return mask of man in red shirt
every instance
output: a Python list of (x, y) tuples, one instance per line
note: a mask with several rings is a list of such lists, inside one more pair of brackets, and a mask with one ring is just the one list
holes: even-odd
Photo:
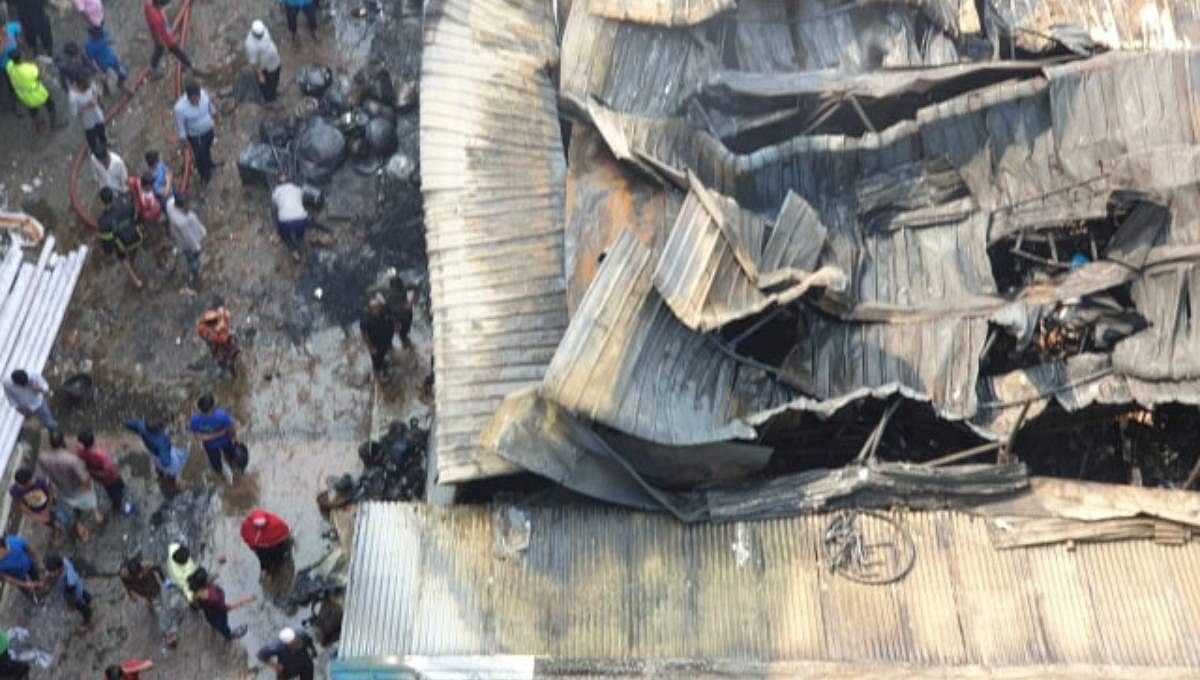
[(145, 18), (155, 45), (151, 61), (151, 68), (157, 77), (160, 60), (166, 51), (170, 51), (179, 61), (185, 69), (194, 70), (193, 65), (188, 56), (179, 46), (173, 34), (170, 22), (167, 18), (163, 9), (171, 0), (144, 0), (143, 7)]
[(77, 437), (79, 444), (76, 453), (84, 463), (92, 479), (103, 487), (110, 500), (113, 512), (131, 515), (135, 510), (134, 505), (125, 499), (126, 486), (121, 476), (119, 469), (108, 452), (98, 447), (93, 434), (89, 429), (79, 433)]
[(149, 660), (128, 660), (119, 665), (112, 665), (106, 668), (105, 673), (105, 680), (140, 680), (140, 673), (154, 669), (154, 663)]
[(241, 525), (241, 535), (244, 541), (256, 555), (264, 572), (270, 572), (285, 562), (289, 555), (291, 546), (290, 529), (284, 520), (278, 516), (256, 507), (250, 512)]

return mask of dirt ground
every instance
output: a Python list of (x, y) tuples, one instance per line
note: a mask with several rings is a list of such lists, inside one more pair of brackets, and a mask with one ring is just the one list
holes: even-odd
[[(54, 542), (38, 527), (20, 528), (39, 550), (69, 554), (77, 562), (95, 599), (95, 625), (89, 632), (75, 633), (76, 615), (56, 596), (36, 605), (21, 594), (6, 592), (0, 604), (0, 626), (29, 628), (29, 645), (53, 655), (51, 668), (34, 670), (34, 678), (96, 678), (105, 666), (131, 657), (153, 658), (160, 668), (151, 678), (274, 678), (255, 663), (252, 653), (283, 625), (298, 625), (308, 611), (291, 612), (274, 601), (289, 583), (260, 584), (257, 563), (237, 534), (241, 519), (251, 507), (262, 506), (285, 517), (294, 528), (296, 568), (316, 562), (335, 542), (314, 500), (329, 476), (359, 471), (358, 444), (396, 419), (432, 417), (419, 387), (430, 370), (430, 339), (419, 187), (344, 166), (329, 184), (323, 222), (335, 233), (332, 245), (308, 248), (302, 263), (293, 262), (275, 236), (267, 191), (241, 186), (236, 168), (237, 152), (254, 137), (267, 111), (254, 104), (233, 105), (232, 84), (244, 71), (241, 43), (253, 18), (265, 20), (284, 58), (281, 113), (305, 113), (313, 106), (294, 85), (295, 70), (306, 63), (324, 63), (349, 76), (373, 57), (383, 59), (398, 84), (417, 78), (420, 40), (419, 10), (388, 0), (364, 18), (351, 16), (360, 1), (325, 0), (320, 42), (315, 45), (302, 29), (299, 44), (290, 43), (279, 4), (265, 0), (195, 0), (187, 51), (208, 75), (199, 79), (227, 113), (219, 122), (214, 157), (225, 162), (209, 187), (192, 191), (209, 232), (199, 294), (183, 293), (183, 265), (170, 257), (164, 234), (152, 235), (137, 264), (147, 289), (135, 291), (117, 264), (94, 249), (46, 372), (53, 385), (80, 371), (91, 373), (97, 384), (96, 398), (74, 407), (56, 399), (56, 411), (68, 435), (88, 426), (117, 457), (139, 511), (134, 517), (107, 520), (89, 543)], [(164, 544), (178, 539), (190, 544), (202, 565), (216, 569), (230, 598), (256, 593), (256, 602), (231, 614), (232, 625), (249, 624), (249, 635), (228, 645), (196, 614), (190, 615), (177, 649), (164, 648), (154, 621), (143, 605), (127, 600), (115, 576), (120, 560), (138, 550), (157, 561), (165, 558)], [(10, 207), (21, 207), (39, 217), (64, 247), (96, 240), (71, 214), (67, 194), (68, 170), (84, 136), (77, 123), (37, 138), (27, 117), (0, 110), (0, 190)], [(165, 502), (136, 440), (120, 429), (121, 418), (154, 413), (172, 417), (175, 442), (187, 442), (185, 423), (196, 397), (209, 390), (237, 416), (252, 457), (247, 476), (231, 483), (215, 479), (194, 444), (184, 475), (191, 489)], [(420, 290), (411, 351), (396, 350), (390, 379), (376, 383), (354, 321), (366, 287), (397, 266)], [(147, 82), (131, 105), (108, 128), (109, 143), (134, 172), (148, 148), (161, 149), (179, 175), (182, 161), (169, 137), (174, 78)], [(245, 344), (238, 378), (222, 377), (193, 330), (199, 312), (215, 294), (226, 300)], [(138, 0), (109, 0), (106, 21), (121, 60), (135, 73), (148, 63), (151, 49)], [(82, 19), (52, 12), (57, 47), (68, 40), (82, 41)], [(401, 149), (416, 159), (416, 110), (401, 115)], [(94, 209), (96, 186), (86, 163), (78, 184), (85, 203)], [(22, 439), (35, 452), (41, 435), (28, 428)], [(65, 99), (57, 89), (61, 119), (66, 120)]]

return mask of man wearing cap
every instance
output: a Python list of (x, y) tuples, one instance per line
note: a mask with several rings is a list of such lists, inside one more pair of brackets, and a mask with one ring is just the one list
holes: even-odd
[(261, 20), (254, 20), (244, 43), (248, 63), (254, 70), (257, 81), (265, 102), (270, 103), (276, 100), (281, 70), (281, 60), (276, 46), (268, 32), (266, 27)]
[(291, 628), (284, 628), (279, 632), (277, 640), (261, 648), (256, 655), (258, 659), (275, 670), (279, 680), (312, 680), (314, 672), (313, 657), (317, 653), (311, 637), (302, 631), (297, 632)]
[(264, 572), (270, 572), (285, 561), (291, 546), (290, 529), (284, 520), (278, 516), (259, 508), (255, 508), (250, 512), (241, 525), (241, 535), (244, 541), (256, 555)]

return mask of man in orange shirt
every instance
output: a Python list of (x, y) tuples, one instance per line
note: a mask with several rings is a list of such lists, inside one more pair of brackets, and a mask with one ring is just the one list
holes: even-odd
[(229, 371), (231, 376), (236, 374), (236, 360), (239, 353), (236, 336), (232, 333), (231, 315), (228, 309), (219, 301), (214, 301), (213, 306), (203, 313), (197, 327), (197, 331), (201, 338), (205, 340), (214, 358), (222, 369)]
[(255, 508), (250, 512), (241, 525), (241, 535), (244, 541), (258, 557), (261, 569), (265, 572), (270, 572), (286, 561), (291, 545), (290, 529), (284, 520), (278, 516), (259, 508)]

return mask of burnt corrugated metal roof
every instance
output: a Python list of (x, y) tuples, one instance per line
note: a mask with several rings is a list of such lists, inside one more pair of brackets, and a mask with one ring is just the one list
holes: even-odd
[(652, 285), (655, 262), (650, 251), (626, 231), (609, 250), (560, 343), (543, 380), (542, 393), (573, 412), (653, 442), (680, 446), (754, 436), (754, 430), (737, 419), (787, 401), (793, 395), (763, 372), (742, 363), (722, 351), (714, 339), (691, 331), (676, 318)]
[(703, 22), (736, 6), (736, 0), (586, 0), (587, 8), (593, 14), (607, 19), (664, 26), (689, 26)]
[[(1013, 667), (1036, 667), (1037, 675), (1058, 676), (1081, 664), (1129, 673), (1133, 667), (1177, 668), (1181, 677), (1200, 673), (1200, 649), (1193, 642), (1200, 623), (1200, 542), (1168, 547), (1147, 541), (1079, 544), (1069, 551), (1057, 546), (994, 550), (988, 520), (960, 511), (912, 511), (887, 513), (913, 541), (916, 558), (906, 578), (884, 586), (865, 586), (833, 574), (818, 558), (831, 513), (757, 522), (683, 525), (667, 517), (594, 507), (523, 508), (468, 506), (440, 508), (423, 505), (368, 503), (360, 507), (351, 563), (340, 651), (341, 659), (386, 655), (525, 654), (560, 660), (701, 659), (851, 661), (954, 674), (956, 667), (981, 666), (996, 674)], [(510, 549), (526, 539), (525, 550)]]
[(1200, 4), (1193, 0), (1167, 0), (1160, 2), (1145, 2), (1141, 0), (986, 0), (986, 23), (989, 33), (1012, 37), (1023, 50), (1050, 50), (1054, 45), (1056, 36), (1065, 29), (1076, 29), (1096, 43), (1112, 49), (1137, 50), (1174, 50), (1189, 47), (1194, 44), (1200, 29)]
[(512, 465), (478, 447), (478, 435), (506, 393), (539, 381), (566, 325), (565, 281), (562, 252), (565, 166), (553, 83), (547, 72), (558, 57), (551, 3), (538, 1), (515, 4), (501, 0), (436, 0), (427, 7), (421, 91), (421, 165), (431, 283), (438, 424), (435, 436), (439, 481), (452, 482), (513, 471)]

